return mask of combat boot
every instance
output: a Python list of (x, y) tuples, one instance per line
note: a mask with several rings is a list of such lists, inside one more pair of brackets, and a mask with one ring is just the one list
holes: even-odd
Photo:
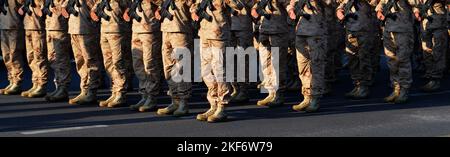
[(63, 86), (60, 87), (59, 87), (52, 93), (54, 94), (50, 94), (44, 98), (46, 99), (46, 100), (50, 102), (54, 102), (67, 101), (68, 99), (68, 95), (69, 97), (67, 87)]
[(239, 103), (248, 102), (249, 100), (249, 98), (247, 92), (244, 88), (240, 88), (240, 89), (235, 92), (237, 93), (233, 92), (234, 93), (230, 96), (232, 97), (230, 101), (230, 103)]
[(45, 87), (41, 85), (37, 85), (35, 89), (28, 94), (29, 99), (30, 98), (34, 98), (43, 97), (46, 95), (46, 91)]
[(356, 85), (353, 89), (353, 90), (345, 94), (345, 97), (350, 98), (354, 98), (356, 93), (358, 90), (358, 86)]
[(354, 92), (353, 98), (358, 99), (364, 99), (368, 97), (369, 95), (369, 88), (368, 86), (360, 85), (355, 93)]
[(21, 92), (21, 88), (20, 84), (14, 83), (6, 90), (5, 90), (3, 94), (8, 95), (16, 95), (20, 93)]
[(179, 117), (183, 116), (187, 116), (185, 115), (189, 114), (189, 107), (185, 99), (180, 99), (178, 104), (178, 108), (173, 112), (173, 116)]
[(134, 111), (138, 111), (141, 106), (144, 105), (144, 104), (146, 101), (148, 97), (149, 96), (143, 95), (142, 94), (142, 98), (138, 101), (139, 102), (133, 105), (130, 105), (130, 110)]
[(114, 95), (114, 97), (107, 105), (108, 108), (112, 108), (124, 106), (127, 103), (126, 98), (126, 94), (121, 92), (115, 92)]
[(217, 122), (221, 122), (227, 120), (227, 114), (225, 112), (225, 107), (224, 105), (219, 103), (217, 106), (216, 110), (215, 110), (214, 114), (213, 114), (207, 118), (207, 122), (212, 123)]
[(405, 88), (401, 88), (399, 94), (396, 98), (394, 102), (394, 103), (398, 104), (402, 104), (407, 102), (408, 98), (408, 91), (409, 93), (408, 89)]
[(87, 91), (82, 91), (78, 96), (74, 98), (69, 100), (69, 104), (74, 105), (82, 105), (95, 103), (97, 101), (96, 92), (97, 91), (89, 90)]
[(267, 104), (268, 107), (276, 107), (280, 106), (284, 104), (284, 94), (281, 92), (276, 92), (274, 98), (268, 103)]
[(296, 111), (302, 111), (306, 109), (311, 103), (312, 99), (311, 96), (304, 96), (304, 97), (303, 101), (300, 104), (296, 105), (295, 105), (291, 108)]
[(314, 112), (315, 112), (320, 108), (320, 104), (319, 103), (320, 97), (318, 96), (312, 96), (311, 99), (310, 103), (305, 109), (305, 111), (309, 113)]
[(200, 121), (207, 121), (208, 117), (214, 114), (217, 108), (217, 105), (215, 101), (214, 102), (210, 102), (210, 109), (205, 112), (201, 114), (198, 114), (196, 119)]
[(275, 93), (273, 92), (269, 92), (269, 95), (265, 98), (264, 99), (257, 102), (257, 105), (260, 106), (267, 106), (267, 104), (271, 102), (274, 98), (275, 97)]
[(393, 91), (389, 96), (384, 98), (384, 101), (387, 102), (394, 102), (397, 97), (399, 96), (400, 92), (400, 86), (398, 84), (394, 84), (394, 89)]
[(100, 101), (99, 103), (99, 107), (107, 107), (110, 102), (114, 99), (115, 99), (115, 95), (113, 92), (112, 95), (106, 100)]
[(33, 84), (32, 88), (31, 88), (28, 90), (21, 93), (21, 96), (24, 97), (28, 97), (29, 93), (30, 93), (34, 90), (36, 90), (34, 89), (38, 86), (34, 84)]
[(438, 80), (430, 80), (428, 83), (421, 88), (424, 92), (433, 92), (437, 91), (440, 87), (440, 81)]
[(0, 94), (3, 95), (7, 89), (8, 90), (12, 85), (11, 82), (8, 86), (2, 89), (0, 89)]
[(157, 108), (157, 104), (156, 99), (151, 96), (150, 96), (143, 102), (142, 106), (139, 107), (139, 111), (142, 112), (152, 111), (156, 109)]
[(179, 101), (180, 100), (172, 98), (172, 102), (168, 107), (160, 109), (157, 110), (157, 114), (160, 115), (168, 115), (173, 114), (174, 111), (177, 110)]

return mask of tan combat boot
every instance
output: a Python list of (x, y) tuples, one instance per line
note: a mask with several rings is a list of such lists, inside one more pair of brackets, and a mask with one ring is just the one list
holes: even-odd
[(160, 109), (157, 110), (157, 114), (160, 115), (168, 115), (173, 114), (174, 111), (177, 110), (179, 102), (179, 99), (172, 98), (172, 102), (168, 107)]
[(353, 98), (356, 99), (364, 99), (368, 97), (369, 95), (369, 88), (368, 86), (360, 85), (359, 84), (357, 91), (354, 93)]
[(21, 85), (16, 83), (13, 83), (9, 88), (5, 90), (3, 94), (8, 95), (16, 95), (20, 93), (21, 93)]
[(309, 113), (314, 112), (316, 112), (320, 107), (319, 101), (320, 96), (312, 96), (311, 99), (309, 106), (308, 105), (305, 109), (305, 111)]
[(113, 92), (112, 95), (106, 100), (100, 101), (99, 103), (99, 107), (107, 107), (110, 102), (114, 99), (115, 99), (115, 95)]
[(82, 91), (78, 96), (74, 98), (69, 100), (69, 104), (76, 105), (81, 105), (92, 104), (96, 102), (97, 100), (96, 91), (92, 90), (88, 90), (86, 91)]
[(155, 110), (157, 108), (157, 104), (156, 99), (152, 96), (148, 96), (148, 98), (143, 102), (142, 106), (139, 107), (139, 111), (142, 112), (146, 112)]
[(281, 92), (276, 92), (274, 98), (268, 103), (267, 104), (268, 107), (276, 107), (280, 106), (284, 104), (284, 94)]
[(304, 96), (304, 98), (302, 102), (300, 104), (296, 105), (295, 105), (291, 108), (296, 111), (302, 111), (306, 109), (311, 103), (311, 98), (312, 100), (311, 96)]
[(358, 86), (357, 85), (352, 89), (353, 90), (345, 94), (345, 97), (350, 98), (354, 98), (355, 96), (355, 94), (358, 90)]
[(8, 90), (12, 85), (12, 84), (11, 82), (8, 86), (2, 89), (0, 89), (0, 94), (3, 95), (7, 89)]
[(264, 99), (257, 102), (257, 105), (260, 106), (267, 106), (267, 104), (271, 102), (275, 97), (275, 93), (273, 92), (269, 92), (269, 95), (265, 98)]
[(34, 90), (36, 90), (34, 89), (38, 86), (34, 84), (33, 84), (32, 88), (31, 88), (28, 90), (21, 93), (21, 96), (24, 97), (28, 97), (29, 93), (30, 93)]
[(184, 99), (180, 99), (178, 104), (178, 108), (173, 112), (173, 116), (179, 117), (188, 115), (189, 113), (189, 105), (188, 105), (186, 100)]
[(243, 88), (237, 87), (235, 87), (239, 89), (235, 89), (231, 95), (231, 99), (230, 102), (233, 103), (239, 103), (248, 102), (249, 100), (248, 93), (247, 95), (247, 90)]
[(114, 97), (107, 105), (108, 108), (112, 108), (119, 107), (123, 106), (127, 104), (126, 94), (121, 92), (115, 92), (114, 95)]
[(387, 102), (394, 102), (397, 97), (399, 96), (400, 92), (400, 86), (398, 84), (394, 84), (394, 89), (393, 91), (389, 96), (384, 98), (384, 101)]
[(130, 110), (134, 111), (138, 111), (141, 106), (144, 105), (144, 104), (146, 101), (148, 97), (147, 95), (142, 95), (141, 99), (138, 101), (139, 102), (133, 105), (130, 105)]
[(398, 104), (402, 104), (407, 102), (408, 98), (408, 91), (409, 93), (408, 89), (404, 88), (400, 88), (400, 90), (399, 94), (396, 98), (394, 102), (394, 103)]
[(69, 96), (68, 93), (67, 87), (63, 86), (59, 87), (52, 93), (54, 94), (50, 94), (44, 98), (46, 99), (46, 100), (50, 102), (56, 102), (67, 101)]
[(433, 92), (437, 91), (440, 87), (440, 81), (438, 80), (430, 80), (428, 83), (421, 88), (424, 92)]
[(225, 112), (225, 106), (223, 104), (219, 103), (218, 103), (217, 107), (214, 113), (215, 114), (213, 114), (207, 118), (207, 122), (211, 123), (218, 122), (222, 122), (226, 120), (227, 120), (227, 114)]
[(37, 85), (35, 89), (28, 94), (28, 97), (31, 98), (35, 98), (44, 97), (46, 94), (46, 90), (44, 86), (42, 85)]
[(208, 117), (214, 114), (217, 108), (217, 103), (215, 101), (213, 102), (210, 101), (210, 109), (205, 112), (201, 114), (198, 114), (196, 119), (200, 121), (207, 121)]

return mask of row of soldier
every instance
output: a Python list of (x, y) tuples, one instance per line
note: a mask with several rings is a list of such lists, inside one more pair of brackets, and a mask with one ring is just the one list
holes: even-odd
[[(197, 115), (198, 120), (212, 122), (226, 120), (225, 106), (231, 102), (248, 101), (248, 83), (231, 83), (224, 80), (224, 67), (223, 56), (227, 46), (247, 48), (253, 46), (258, 49), (264, 79), (259, 86), (269, 91), (267, 97), (257, 102), (257, 105), (273, 107), (284, 104), (284, 94), (288, 88), (300, 87), (304, 97), (301, 103), (292, 107), (297, 111), (314, 112), (318, 110), (320, 98), (331, 91), (331, 85), (336, 79), (336, 65), (344, 51), (348, 57), (348, 65), (355, 88), (345, 95), (350, 98), (355, 99), (367, 98), (380, 62), (379, 55), (383, 47), (388, 63), (393, 92), (384, 99), (388, 102), (403, 103), (407, 101), (412, 81), (411, 57), (414, 43), (414, 21), (420, 21), (422, 46), (426, 71), (425, 76), (430, 81), (422, 88), (426, 91), (434, 91), (438, 89), (445, 69), (445, 54), (448, 50), (447, 17), (449, 4), (449, 0), (346, 0), (340, 1), (323, 0), (132, 0), (0, 0), (0, 25), (1, 47), (10, 85), (0, 91), (0, 95), (20, 94), (25, 97), (45, 97), (48, 102), (64, 101), (68, 100), (70, 104), (88, 104), (97, 102), (97, 91), (102, 81), (100, 72), (103, 67), (111, 78), (111, 97), (98, 103), (103, 107), (117, 107), (125, 104), (127, 89), (134, 74), (138, 78), (141, 100), (130, 108), (143, 112), (156, 109), (157, 105), (156, 97), (160, 90), (162, 73), (167, 82), (172, 103), (167, 107), (156, 110), (158, 115), (185, 116), (189, 111), (188, 100), (191, 95), (192, 82), (176, 82), (171, 79), (171, 73), (179, 59), (172, 58), (173, 50), (177, 48), (187, 48), (193, 51), (196, 28), (201, 41), (201, 66), (204, 83), (208, 86), (207, 99), (211, 108), (204, 113)], [(70, 54), (72, 50), (80, 80), (81, 94), (69, 100), (68, 85), (71, 81), (70, 70)], [(23, 43), (25, 43), (27, 61), (32, 73), (33, 88), (22, 92), (21, 87), (23, 76), (22, 53)], [(280, 64), (278, 73), (274, 72), (271, 47), (279, 47), (279, 61), (290, 60), (289, 64)], [(49, 66), (54, 70), (56, 90), (50, 93), (45, 93)], [(301, 82), (296, 80), (299, 75)]]

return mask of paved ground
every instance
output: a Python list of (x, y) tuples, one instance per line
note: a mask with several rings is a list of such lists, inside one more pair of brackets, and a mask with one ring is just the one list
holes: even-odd
[[(351, 89), (351, 82), (347, 71), (342, 71), (339, 77), (340, 81), (334, 86), (334, 94), (325, 98), (322, 102), (322, 108), (321, 112), (310, 114), (291, 111), (291, 106), (301, 101), (300, 93), (296, 91), (287, 93), (287, 104), (283, 107), (272, 109), (256, 106), (256, 101), (265, 96), (252, 89), (252, 99), (250, 103), (244, 104), (234, 104), (229, 109), (231, 121), (225, 123), (211, 124), (195, 121), (195, 114), (207, 110), (207, 103), (204, 98), (205, 88), (201, 85), (195, 85), (193, 97), (191, 101), (192, 107), (192, 116), (180, 118), (166, 117), (159, 117), (154, 112), (146, 113), (138, 113), (129, 111), (127, 107), (114, 109), (105, 109), (94, 106), (72, 106), (67, 103), (48, 103), (41, 99), (26, 99), (19, 96), (0, 96), (0, 136), (130, 136), (175, 136), (179, 137), (188, 136), (240, 136), (244, 137), (253, 136), (450, 136), (450, 82), (448, 78), (443, 85), (442, 91), (430, 94), (420, 92), (417, 88), (424, 82), (416, 75), (414, 86), (412, 90), (410, 103), (402, 105), (389, 104), (382, 101), (383, 97), (389, 94), (387, 70), (384, 66), (377, 78), (377, 83), (372, 89), (371, 99), (356, 101), (347, 100), (342, 95)], [(79, 79), (74, 71), (73, 81), (71, 85), (71, 95), (77, 95)], [(5, 87), (7, 83), (4, 66), (0, 64), (0, 88)], [(160, 99), (161, 107), (168, 105), (170, 100), (167, 96), (161, 95)], [(134, 91), (130, 96), (129, 104), (137, 103), (139, 96)], [(108, 90), (101, 90), (100, 98), (108, 98)], [(27, 80), (24, 85), (24, 89), (29, 88), (32, 84)], [(31, 77), (27, 71), (26, 78)], [(54, 88), (51, 84), (50, 89)]]

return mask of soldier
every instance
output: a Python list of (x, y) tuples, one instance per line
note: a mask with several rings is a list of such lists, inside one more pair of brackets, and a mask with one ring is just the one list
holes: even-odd
[(102, 107), (107, 107), (111, 108), (121, 106), (126, 104), (126, 94), (128, 86), (127, 78), (128, 74), (127, 70), (128, 68), (125, 60), (126, 54), (130, 52), (129, 46), (131, 43), (128, 35), (131, 31), (131, 27), (130, 23), (125, 22), (122, 16), (123, 14), (130, 4), (130, 1), (126, 0), (98, 0), (91, 9), (91, 13), (90, 13), (92, 20), (97, 22), (101, 21), (101, 26), (100, 45), (102, 50), (104, 66), (111, 80), (111, 86), (112, 95), (106, 100), (100, 101), (99, 106)]
[(420, 0), (419, 5), (414, 8), (414, 12), (417, 18), (421, 23), (421, 36), (423, 53), (424, 57), (425, 71), (425, 78), (429, 80), (422, 88), (423, 91), (428, 92), (432, 92), (438, 90), (440, 87), (440, 80), (442, 79), (445, 69), (445, 54), (447, 50), (448, 39), (447, 24), (446, 18), (447, 14), (446, 5), (446, 0)]
[(364, 0), (360, 1), (350, 0), (344, 0), (337, 8), (336, 14), (339, 20), (344, 21), (347, 33), (346, 46), (346, 51), (349, 58), (349, 66), (351, 77), (355, 86), (353, 90), (345, 94), (346, 97), (354, 99), (361, 99), (369, 97), (369, 87), (373, 75), (372, 58), (373, 48), (376, 38), (376, 30), (377, 25), (374, 25), (375, 13), (371, 8), (371, 4), (376, 4), (370, 2), (373, 0)]
[(415, 0), (400, 0), (396, 1), (392, 0), (381, 0), (376, 7), (377, 18), (385, 22), (385, 25), (383, 35), (383, 39), (384, 51), (388, 60), (388, 65), (390, 72), (390, 79), (394, 87), (393, 91), (389, 96), (384, 99), (386, 102), (405, 103), (408, 99), (408, 93), (411, 86), (412, 80), (411, 56), (412, 54), (414, 41), (413, 36), (413, 23), (414, 23), (412, 7), (416, 5)]
[[(192, 86), (191, 82), (183, 80), (177, 81), (172, 79), (172, 73), (176, 72), (176, 65), (180, 64), (181, 58), (174, 58), (175, 50), (180, 49), (187, 49), (193, 52), (193, 29), (191, 23), (191, 15), (189, 11), (190, 7), (194, 4), (194, 0), (166, 0), (162, 3), (170, 4), (171, 3), (175, 3), (174, 7), (160, 8), (155, 12), (155, 17), (161, 20), (162, 42), (162, 54), (164, 75), (169, 87), (169, 91), (167, 93), (171, 98), (171, 104), (167, 107), (156, 110), (158, 115), (186, 116), (189, 112), (189, 108), (187, 101), (191, 96)], [(165, 11), (165, 15), (172, 15), (174, 18), (161, 17)]]
[(192, 19), (200, 24), (199, 34), (201, 42), (201, 68), (202, 78), (208, 88), (207, 98), (210, 105), (210, 109), (203, 113), (197, 115), (197, 120), (201, 121), (214, 122), (223, 121), (227, 119), (227, 115), (225, 112), (225, 105), (227, 105), (230, 99), (230, 85), (225, 78), (225, 48), (230, 45), (229, 42), (231, 35), (230, 13), (227, 7), (237, 10), (242, 10), (243, 8), (238, 7), (235, 1), (213, 0), (199, 0), (196, 4), (191, 7), (191, 13)]
[[(273, 107), (282, 105), (284, 102), (284, 93), (286, 89), (286, 75), (287, 63), (286, 65), (288, 43), (287, 36), (288, 30), (286, 6), (289, 4), (289, 0), (257, 0), (255, 5), (253, 6), (251, 14), (255, 18), (260, 18), (259, 39), (259, 55), (262, 68), (262, 72), (264, 77), (262, 84), (263, 87), (268, 90), (269, 94), (266, 98), (257, 102), (257, 106), (266, 106)], [(278, 58), (274, 58), (271, 49), (274, 48), (279, 48)], [(279, 70), (275, 71), (274, 61), (279, 63)], [(266, 15), (259, 15), (264, 13)]]
[(331, 94), (332, 90), (332, 84), (337, 81), (336, 73), (337, 75), (337, 69), (335, 61), (337, 60), (336, 57), (339, 57), (338, 53), (342, 53), (342, 50), (346, 48), (341, 45), (345, 45), (345, 40), (343, 40), (343, 34), (345, 34), (343, 26), (339, 21), (336, 16), (335, 11), (339, 4), (334, 0), (324, 0), (324, 11), (327, 23), (328, 37), (327, 41), (334, 41), (332, 42), (328, 42), (328, 48), (326, 56), (325, 75), (326, 87), (325, 94)]
[(0, 90), (0, 94), (10, 95), (15, 94), (20, 94), (21, 90), (21, 85), (23, 77), (23, 51), (25, 46), (23, 37), (24, 37), (22, 17), (17, 13), (17, 7), (19, 9), (18, 0), (7, 0), (8, 6), (5, 5), (0, 7), (4, 7), (7, 13), (0, 13), (0, 38), (1, 48), (3, 59), (7, 72), (7, 77), (10, 84), (5, 88)]
[(288, 91), (296, 91), (300, 90), (301, 86), (301, 83), (299, 78), (298, 67), (296, 58), (295, 41), (296, 23), (291, 23), (293, 24), (289, 24), (288, 43), (287, 65), (287, 78), (286, 87)]
[(27, 60), (30, 68), (32, 72), (32, 81), (33, 85), (31, 89), (21, 93), (22, 96), (32, 98), (45, 96), (46, 92), (46, 87), (48, 74), (47, 63), (48, 65), (47, 56), (46, 38), (45, 25), (45, 17), (41, 18), (37, 14), (40, 10), (43, 4), (43, 0), (26, 0), (22, 3), (22, 7), (18, 10), (19, 14), (24, 15), (24, 22), (25, 36), (27, 55)]
[(68, 33), (68, 20), (61, 15), (62, 5), (68, 0), (53, 0), (54, 6), (50, 5), (44, 6), (43, 12), (38, 10), (39, 17), (44, 18), (41, 16), (46, 16), (46, 31), (47, 39), (48, 59), (50, 66), (54, 72), (54, 80), (56, 88), (54, 91), (46, 95), (45, 99), (50, 102), (67, 101), (68, 99), (68, 90), (70, 83), (71, 79), (70, 70), (70, 47), (67, 45), (70, 45), (70, 37)]
[[(161, 43), (162, 37), (160, 29), (160, 22), (155, 17), (154, 12), (157, 10), (158, 6), (153, 5), (150, 0), (144, 0), (139, 4), (137, 0), (134, 0), (130, 12), (129, 8), (123, 16), (125, 20), (133, 23), (132, 28), (133, 33), (132, 36), (132, 47), (133, 67), (136, 75), (139, 81), (139, 92), (142, 98), (137, 104), (130, 106), (130, 109), (143, 112), (155, 109), (157, 105), (156, 98), (160, 91), (162, 66)], [(139, 5), (142, 5), (142, 11), (139, 10)]]
[[(250, 9), (255, 3), (251, 0), (243, 0), (241, 1), (244, 6), (241, 10), (237, 10), (231, 9), (231, 14), (232, 12), (231, 19), (231, 45), (236, 48), (241, 48), (246, 49), (249, 47), (253, 46), (252, 19), (250, 13)], [(249, 88), (248, 76), (249, 73), (248, 64), (245, 65), (246, 73), (245, 82), (232, 82), (233, 91), (231, 94), (232, 100), (231, 98), (230, 102), (246, 102), (249, 100), (247, 88)], [(240, 76), (237, 76), (237, 69), (235, 72), (235, 78)], [(248, 60), (245, 61), (248, 63)]]
[(62, 14), (65, 18), (69, 18), (69, 26), (68, 31), (71, 36), (71, 43), (78, 73), (80, 76), (80, 85), (81, 93), (77, 96), (69, 100), (69, 104), (78, 105), (90, 104), (97, 101), (97, 90), (100, 84), (99, 79), (100, 71), (99, 73), (100, 60), (99, 55), (96, 53), (99, 48), (99, 27), (98, 23), (92, 21), (89, 15), (91, 9), (95, 5), (95, 0), (70, 0), (64, 5), (65, 9), (62, 10)]
[(287, 10), (289, 10), (289, 15), (290, 19), (296, 19), (300, 15), (298, 24), (297, 25), (296, 42), (297, 56), (297, 60), (299, 68), (300, 78), (302, 82), (302, 93), (304, 97), (303, 101), (299, 104), (293, 106), (293, 109), (297, 111), (316, 112), (319, 108), (319, 100), (325, 92), (325, 59), (327, 51), (327, 29), (324, 10), (322, 9), (324, 6), (323, 1), (317, 0), (291, 0)]

